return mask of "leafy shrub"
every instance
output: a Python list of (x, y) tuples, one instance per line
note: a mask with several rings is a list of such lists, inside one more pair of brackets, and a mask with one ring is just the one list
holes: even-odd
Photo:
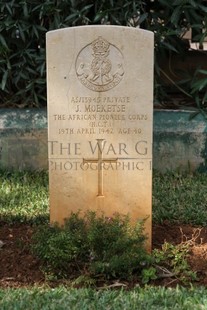
[(77, 275), (85, 273), (92, 277), (101, 276), (106, 279), (119, 278), (129, 279), (135, 274), (139, 276), (143, 267), (143, 262), (147, 261), (149, 256), (144, 248), (144, 242), (146, 238), (143, 234), (143, 223), (138, 223), (132, 228), (129, 222), (129, 218), (125, 216), (116, 215), (112, 218), (108, 218), (103, 215), (98, 218), (94, 212), (87, 212), (83, 219), (78, 214), (72, 214), (63, 227), (53, 226), (44, 226), (38, 229), (33, 238), (33, 243), (32, 250), (39, 258), (43, 263), (46, 270), (57, 276), (64, 277), (69, 277), (71, 273), (77, 272)]
[(143, 234), (143, 223), (138, 222), (135, 226), (131, 226), (128, 217), (121, 217), (119, 214), (112, 218), (106, 218), (103, 216), (97, 219), (94, 213), (89, 215), (89, 220), (88, 241), (90, 249), (91, 259), (90, 270), (94, 275), (99, 274), (103, 274), (109, 278), (115, 278), (120, 277), (125, 279), (131, 277), (135, 271), (139, 274), (139, 273), (142, 268), (142, 263), (147, 259), (146, 252), (144, 249), (144, 242), (146, 238)]
[(38, 231), (34, 234), (33, 239), (32, 251), (40, 258), (48, 271), (53, 272), (53, 273), (62, 277), (67, 275), (75, 269), (77, 268), (77, 262), (81, 263), (88, 260), (87, 257), (89, 254), (86, 241), (86, 224), (83, 219), (79, 218), (77, 214), (73, 214), (65, 224), (63, 228), (57, 225), (51, 226), (46, 225), (38, 227)]
[[(0, 2), (1, 6), (0, 14), (0, 101), (2, 106), (37, 107), (46, 105), (45, 37), (46, 31), (66, 27), (96, 24), (109, 24), (143, 28), (154, 32), (155, 36), (155, 101), (163, 102), (172, 85), (187, 99), (195, 101), (199, 109), (206, 110), (207, 105), (206, 101), (207, 95), (205, 91), (207, 83), (206, 70), (203, 64), (186, 78), (184, 71), (180, 83), (169, 77), (162, 65), (164, 59), (172, 59), (173, 54), (185, 58), (189, 47), (183, 37), (188, 30), (192, 28), (193, 40), (200, 43), (200, 47), (207, 34), (207, 9), (202, 0), (176, 0), (170, 1), (166, 0), (150, 1), (140, 0), (136, 1), (132, 0), (127, 1), (121, 0), (106, 1), (100, 0), (72, 0), (56, 1), (52, 0), (42, 1), (38, 0), (30, 1), (5, 0)], [(166, 78), (170, 83), (170, 87), (165, 85)], [(198, 70), (205, 73), (198, 76)]]

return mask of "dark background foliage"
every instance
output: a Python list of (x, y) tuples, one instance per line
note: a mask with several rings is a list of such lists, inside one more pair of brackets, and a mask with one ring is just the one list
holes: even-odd
[[(207, 67), (203, 60), (206, 55), (206, 51), (202, 50), (204, 40), (207, 35), (207, 2), (199, 0), (159, 0), (155, 1), (127, 0), (50, 0), (43, 1), (37, 0), (0, 1), (0, 107), (42, 107), (46, 106), (45, 33), (54, 29), (83, 25), (102, 24), (109, 24), (143, 28), (154, 32), (155, 36), (155, 105), (161, 106), (177, 105), (172, 99), (172, 91), (178, 97), (182, 96), (181, 105), (187, 105), (196, 106), (204, 112), (207, 108)], [(190, 52), (199, 54), (201, 61), (189, 70), (181, 67), (178, 72), (172, 74), (171, 63), (177, 60), (185, 61), (189, 56)], [(192, 41), (198, 42), (200, 50), (195, 52), (190, 50), (189, 41), (183, 38), (189, 29), (192, 29)]]

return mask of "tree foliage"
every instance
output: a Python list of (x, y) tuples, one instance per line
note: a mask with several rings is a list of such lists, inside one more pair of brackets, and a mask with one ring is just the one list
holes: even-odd
[[(37, 107), (46, 106), (46, 78), (45, 55), (45, 32), (55, 29), (82, 25), (103, 24), (120, 25), (145, 29), (153, 31), (155, 35), (155, 100), (162, 102), (169, 90), (163, 80), (169, 77), (162, 67), (163, 60), (177, 54), (181, 57), (185, 57), (189, 47), (183, 37), (188, 30), (192, 28), (193, 39), (201, 45), (207, 34), (207, 10), (206, 1), (196, 0), (160, 0), (154, 1), (144, 0), (54, 0), (41, 1), (37, 0), (0, 1), (0, 106)], [(168, 81), (187, 97), (195, 101), (200, 108), (206, 109), (207, 93), (206, 89), (207, 81), (207, 71), (202, 65), (190, 76), (184, 77), (181, 82)]]

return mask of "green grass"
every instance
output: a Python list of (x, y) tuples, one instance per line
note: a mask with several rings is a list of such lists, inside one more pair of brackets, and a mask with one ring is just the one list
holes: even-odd
[(20, 310), (24, 309), (35, 310), (45, 310), (50, 309), (61, 310), (65, 309), (78, 310), (106, 310), (104, 309), (111, 310), (127, 309), (134, 310), (160, 310), (158, 309), (167, 310), (171, 309), (184, 310), (196, 310), (207, 309), (207, 290), (204, 288), (192, 288), (188, 290), (181, 287), (174, 289), (159, 287), (153, 287), (137, 288), (130, 291), (118, 290), (104, 290), (98, 291), (90, 289), (69, 289), (62, 287), (52, 289), (35, 288), (31, 289), (12, 289), (0, 290), (0, 310)]
[(191, 175), (189, 174), (183, 175), (176, 173), (169, 173), (162, 175), (158, 173), (154, 173), (153, 180), (153, 219), (154, 223), (161, 223), (166, 220), (172, 223), (181, 223), (186, 224), (206, 226), (207, 224), (207, 173)]
[[(161, 223), (166, 220), (172, 223), (189, 223), (187, 224), (206, 226), (207, 224), (207, 174), (183, 175), (176, 173), (167, 173), (163, 175), (155, 172), (153, 175), (153, 219), (154, 223)], [(48, 221), (49, 217), (48, 196), (48, 176), (47, 172), (16, 172), (0, 171), (0, 219), (11, 222), (15, 221), (24, 222), (33, 222), (38, 223), (41, 221)]]
[(38, 223), (49, 219), (48, 194), (48, 174), (45, 172), (16, 172), (0, 171), (0, 219), (9, 222), (17, 221), (20, 222), (33, 222)]

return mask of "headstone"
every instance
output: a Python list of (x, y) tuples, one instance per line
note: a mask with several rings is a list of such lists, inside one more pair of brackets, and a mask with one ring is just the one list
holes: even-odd
[(92, 210), (110, 217), (115, 213), (128, 214), (133, 221), (140, 220), (147, 218), (145, 226), (148, 237), (148, 248), (151, 244), (151, 224), (152, 176), (152, 130), (153, 88), (153, 33), (133, 28), (117, 26), (83, 26), (51, 31), (47, 33), (47, 65), (49, 148), (49, 176), (50, 198), (50, 212), (51, 222), (63, 223), (65, 219), (69, 217), (72, 212)]

